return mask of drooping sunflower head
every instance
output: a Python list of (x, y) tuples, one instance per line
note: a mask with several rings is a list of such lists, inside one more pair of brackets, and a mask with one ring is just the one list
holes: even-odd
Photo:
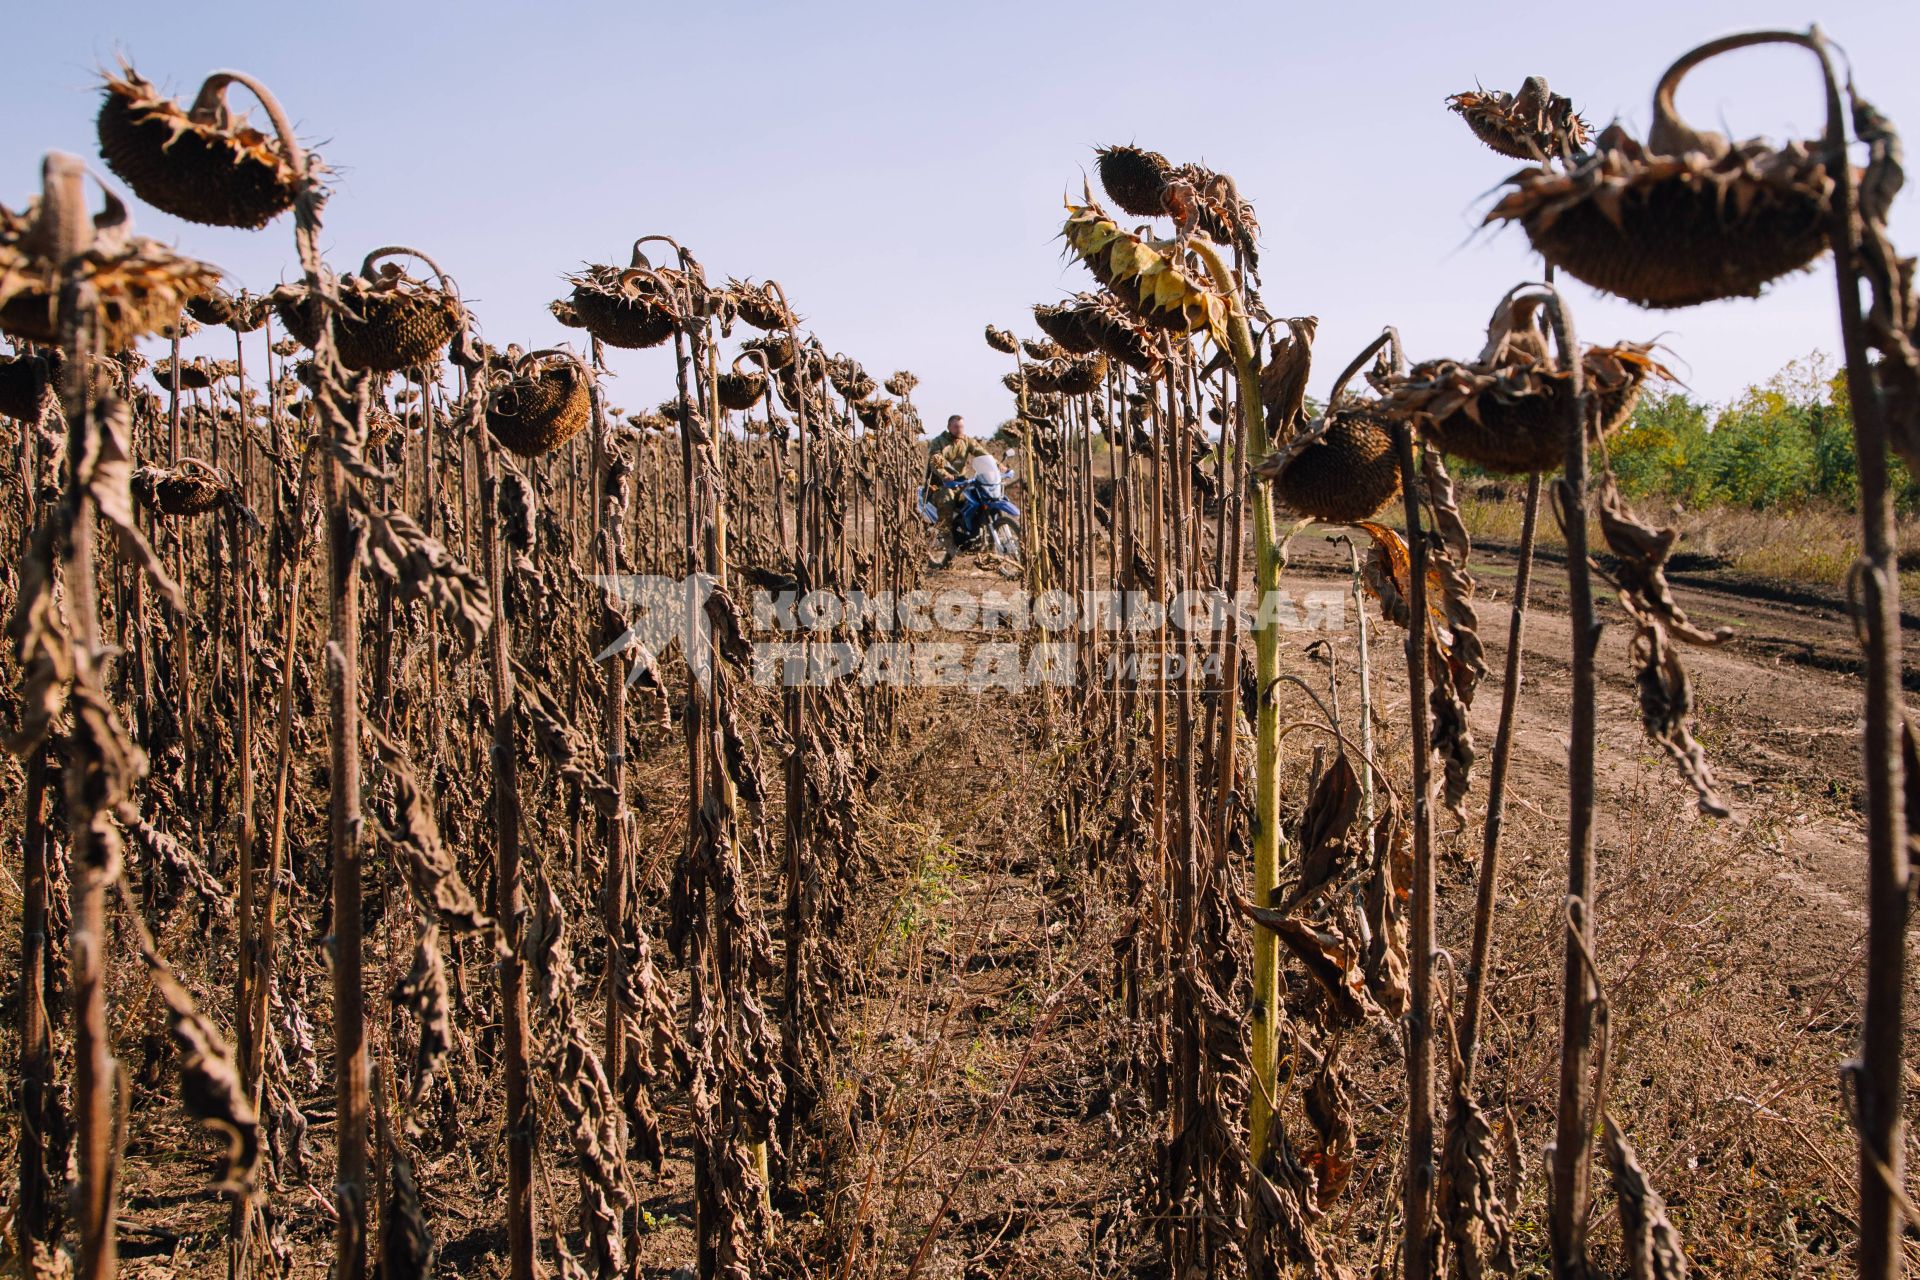
[(1152, 240), (1124, 229), (1089, 199), (1085, 205), (1068, 205), (1069, 215), (1062, 231), (1069, 247), (1094, 276), (1142, 322), (1183, 336), (1202, 332), (1224, 344), (1230, 304), (1187, 259), (1187, 251), (1179, 242)]

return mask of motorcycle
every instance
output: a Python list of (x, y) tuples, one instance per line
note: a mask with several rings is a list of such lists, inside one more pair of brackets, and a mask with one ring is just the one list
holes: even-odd
[(935, 493), (922, 488), (919, 501), (920, 516), (929, 525), (931, 561), (937, 566), (947, 564), (956, 552), (987, 552), (1017, 566), (1020, 559), (1021, 512), (1005, 495), (1006, 486), (1017, 481), (1017, 475), (1003, 470), (993, 457), (983, 454), (971, 459), (966, 476), (936, 481)]

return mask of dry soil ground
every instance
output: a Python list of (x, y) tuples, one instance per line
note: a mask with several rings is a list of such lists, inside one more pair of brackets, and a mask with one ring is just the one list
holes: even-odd
[[(1838, 1275), (1851, 1232), (1854, 1167), (1839, 1070), (1855, 1043), (1864, 937), (1862, 835), (1856, 785), (1859, 693), (1851, 629), (1837, 603), (1781, 603), (1741, 585), (1689, 578), (1677, 595), (1699, 624), (1734, 628), (1723, 648), (1690, 651), (1702, 739), (1736, 815), (1722, 822), (1696, 816), (1685, 785), (1641, 733), (1617, 610), (1601, 644), (1599, 953), (1612, 1017), (1613, 1110), (1634, 1137), (1703, 1273), (1730, 1276)], [(1118, 1077), (1127, 1032), (1100, 975), (1127, 904), (1076, 892), (1049, 797), (1063, 754), (1027, 696), (946, 690), (912, 694), (866, 824), (877, 866), (856, 916), (863, 985), (845, 1016), (849, 1082), (864, 1100), (853, 1216), (881, 1274), (901, 1275), (919, 1253), (924, 1277), (1120, 1275), (1150, 1265), (1132, 1193), (1153, 1138)], [(1522, 1253), (1540, 1248), (1540, 1151), (1551, 1135), (1563, 866), (1568, 650), (1562, 567), (1543, 562), (1528, 623), (1485, 1079), (1529, 1156)], [(143, 1160), (137, 1144), (126, 1187), (130, 1276), (222, 1274), (218, 1202), (183, 1185), (197, 1169)], [(1482, 762), (1465, 831), (1443, 835), (1442, 944), (1463, 955), (1514, 573), (1510, 558), (1483, 548), (1476, 557), (1490, 675), (1472, 711)], [(1354, 1059), (1364, 1139), (1350, 1199), (1323, 1224), (1351, 1263), (1373, 1260), (1396, 1149), (1398, 1068), (1385, 1036)], [(497, 1160), (468, 1154), (422, 1178), (446, 1273), (478, 1280), (501, 1273)], [(648, 1276), (691, 1275), (690, 1180), (682, 1098), (663, 1099), (672, 1144), (666, 1176), (639, 1178), (651, 1232), (640, 1243)], [(1372, 655), (1381, 750), (1405, 763), (1405, 692), (1399, 639), (1376, 624)], [(316, 1129), (315, 1190), (282, 1189), (296, 1238), (324, 1240), (325, 1086), (306, 1105)], [(1316, 527), (1294, 539), (1293, 586), (1342, 586), (1344, 557)], [(1346, 706), (1352, 707), (1357, 646), (1352, 616), (1333, 640)], [(1329, 671), (1302, 638), (1288, 647), (1288, 667), (1322, 689)], [(1005, 585), (974, 566), (958, 566), (935, 586)], [(564, 1225), (570, 1175), (556, 1168), (554, 1218)], [(676, 838), (666, 824), (648, 834), (660, 858)], [(819, 1198), (781, 1206), (804, 1221)]]

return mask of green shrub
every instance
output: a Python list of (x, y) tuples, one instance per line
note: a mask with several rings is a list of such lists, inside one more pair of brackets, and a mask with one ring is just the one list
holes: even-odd
[(1629, 496), (1678, 494), (1684, 491), (1691, 460), (1699, 456), (1708, 432), (1707, 409), (1678, 391), (1645, 395), (1627, 428), (1609, 444), (1608, 451), (1616, 477)]
[[(1616, 475), (1628, 496), (1671, 498), (1692, 507), (1796, 508), (1816, 500), (1851, 508), (1858, 500), (1858, 477), (1844, 377), (1823, 354), (1816, 352), (1792, 363), (1717, 410), (1678, 391), (1647, 394), (1627, 428), (1608, 447)], [(1891, 480), (1901, 510), (1913, 511), (1920, 496), (1911, 476), (1895, 461)]]

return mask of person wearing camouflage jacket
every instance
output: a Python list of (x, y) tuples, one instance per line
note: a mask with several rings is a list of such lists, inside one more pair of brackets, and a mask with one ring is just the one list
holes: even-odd
[(958, 478), (965, 474), (967, 465), (973, 457), (987, 451), (983, 443), (967, 435), (963, 416), (955, 414), (948, 419), (946, 430), (928, 440), (928, 476), (930, 481)]

